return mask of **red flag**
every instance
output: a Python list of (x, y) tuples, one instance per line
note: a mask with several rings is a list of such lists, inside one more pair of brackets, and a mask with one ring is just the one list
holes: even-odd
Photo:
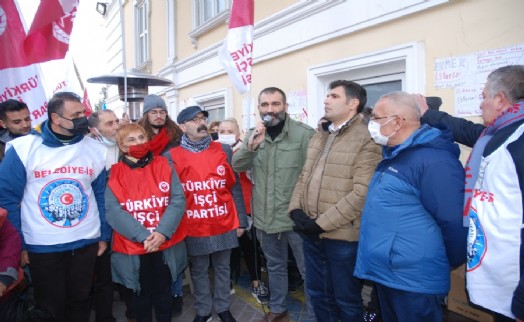
[(0, 70), (24, 66), (28, 65), (23, 49), (23, 42), (26, 36), (26, 34), (22, 23), (14, 0), (0, 0)]
[(254, 0), (233, 0), (230, 19), (228, 35), (223, 45), (219, 51), (219, 59), (237, 90), (242, 94), (250, 89), (251, 83), (251, 71), (252, 61), (253, 39), (254, 9)]
[(85, 114), (86, 117), (89, 117), (92, 113), (93, 110), (89, 99), (88, 96), (87, 88), (84, 89), (83, 100), (83, 105), (84, 105), (86, 109)]
[(70, 36), (73, 26), (79, 0), (42, 0), (38, 8), (34, 19), (30, 29), (24, 42), (24, 48), (27, 58), (31, 64), (38, 63), (56, 59), (64, 58), (68, 49)]

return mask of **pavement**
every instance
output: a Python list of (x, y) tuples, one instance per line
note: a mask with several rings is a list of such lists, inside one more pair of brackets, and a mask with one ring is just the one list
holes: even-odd
[[(235, 291), (231, 296), (231, 312), (238, 322), (258, 322), (264, 317), (264, 312), (268, 312), (268, 307), (264, 305), (259, 304), (251, 294), (249, 275), (245, 271), (240, 277), (237, 284), (233, 287)], [(305, 322), (307, 317), (304, 301), (303, 287), (299, 287), (296, 293), (288, 294), (287, 300), (287, 304), (291, 322)], [(184, 288), (184, 302), (182, 314), (172, 319), (173, 322), (192, 322), (195, 316), (195, 312), (193, 305), (195, 300), (187, 284)], [(114, 315), (116, 322), (134, 322), (134, 320), (128, 320), (125, 316), (125, 306), (123, 301), (119, 300), (116, 295), (113, 308)], [(474, 321), (444, 309), (444, 317), (443, 322), (469, 322)], [(219, 321), (215, 311), (212, 321)], [(95, 322), (93, 313), (89, 322)], [(267, 280), (267, 277), (263, 276), (263, 280)]]
[[(238, 322), (244, 322), (259, 321), (264, 317), (264, 312), (268, 312), (268, 306), (260, 304), (251, 294), (249, 274), (244, 274), (239, 277), (238, 283), (233, 286), (235, 291), (231, 296), (231, 307), (230, 311)], [(304, 299), (303, 287), (300, 287), (295, 294), (289, 294), (287, 300), (289, 314), (292, 321), (306, 321), (305, 317), (307, 316), (305, 305), (303, 305)], [(189, 286), (184, 286), (184, 302), (182, 314), (172, 319), (173, 322), (192, 322), (196, 314), (193, 305), (195, 300), (190, 290)], [(116, 322), (130, 322), (134, 320), (128, 320), (125, 316), (126, 305), (116, 297), (113, 306), (114, 315)], [(212, 321), (219, 321), (215, 311)], [(89, 322), (95, 322), (93, 313)]]

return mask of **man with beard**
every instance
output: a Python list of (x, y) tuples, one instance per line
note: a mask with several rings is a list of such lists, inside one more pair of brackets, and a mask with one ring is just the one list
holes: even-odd
[[(292, 250), (302, 277), (305, 281), (305, 270), (301, 236), (293, 230), (293, 223), (288, 213), (288, 207), (295, 185), (304, 165), (309, 140), (315, 132), (312, 128), (302, 123), (292, 120), (287, 113), (286, 95), (280, 88), (270, 87), (261, 91), (258, 100), (258, 107), (261, 118), (266, 122), (261, 122), (246, 135), (247, 141), (233, 157), (233, 167), (236, 172), (252, 171), (254, 179), (252, 213), (256, 234), (266, 258), (269, 278), (270, 296), (269, 305), (271, 312), (265, 315), (263, 321), (289, 321), (286, 303), (286, 298), (288, 291), (288, 243)], [(308, 311), (308, 320), (315, 321), (314, 313), (306, 292), (306, 303)]]
[(143, 117), (139, 120), (138, 124), (144, 128), (150, 141), (150, 147), (155, 155), (160, 155), (179, 144), (180, 139), (182, 132), (176, 123), (169, 117), (165, 101), (159, 96), (151, 93), (144, 98), (143, 107)]
[(88, 119), (89, 123), (91, 137), (103, 144), (107, 148), (106, 161), (106, 171), (110, 169), (112, 165), (118, 162), (119, 154), (119, 149), (116, 143), (116, 134), (120, 126), (120, 121), (112, 110), (107, 109), (105, 110), (99, 110), (94, 112)]
[(29, 110), (26, 104), (17, 100), (10, 99), (0, 104), (0, 127), (6, 130), (0, 131), (0, 163), (4, 156), (6, 143), (18, 137), (26, 135), (31, 131), (31, 120)]
[[(111, 249), (109, 246), (104, 253), (96, 259), (95, 275), (93, 287), (93, 298), (95, 310), (96, 322), (111, 322), (115, 321), (112, 313), (113, 303), (113, 284), (111, 274), (111, 264), (110, 257)], [(112, 165), (118, 162), (120, 152), (116, 140), (116, 134), (120, 126), (120, 121), (114, 112), (109, 109), (95, 111), (91, 114), (88, 120), (90, 129), (90, 136), (107, 148), (106, 159), (106, 170), (109, 171)]]

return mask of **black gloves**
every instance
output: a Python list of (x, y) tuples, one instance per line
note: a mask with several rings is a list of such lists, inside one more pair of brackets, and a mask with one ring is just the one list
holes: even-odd
[(310, 218), (303, 210), (299, 209), (295, 209), (290, 212), (290, 216), (294, 222), (295, 226), (293, 228), (295, 232), (313, 235), (317, 235), (323, 233), (324, 231), (316, 222), (315, 218)]
[(303, 230), (306, 234), (318, 235), (324, 232), (324, 230), (317, 224), (315, 219), (311, 218), (304, 223)]
[(303, 231), (304, 222), (309, 219), (309, 216), (301, 209), (295, 209), (290, 212), (290, 216), (292, 220), (293, 220), (295, 225), (294, 230), (298, 232), (299, 231)]

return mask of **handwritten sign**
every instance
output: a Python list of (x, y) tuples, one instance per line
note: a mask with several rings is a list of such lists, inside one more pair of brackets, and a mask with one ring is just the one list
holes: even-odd
[(513, 46), (491, 50), (479, 51), (469, 55), (463, 56), (449, 57), (435, 60), (434, 70), (435, 76), (435, 88), (455, 88), (455, 112), (457, 116), (472, 116), (481, 114), (480, 105), (482, 99), (481, 95), (488, 75), (494, 70), (500, 67), (510, 65), (524, 64), (524, 44), (520, 44)]
[(307, 123), (307, 90), (297, 90), (295, 91), (291, 91), (287, 93), (287, 101), (289, 105), (288, 108), (288, 112), (292, 119), (305, 123)]

